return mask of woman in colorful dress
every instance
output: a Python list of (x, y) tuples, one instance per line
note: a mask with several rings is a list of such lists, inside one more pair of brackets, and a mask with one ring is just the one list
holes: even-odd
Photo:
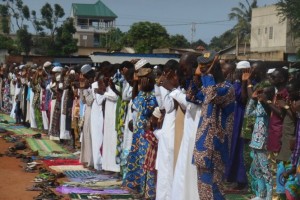
[(200, 199), (221, 200), (225, 200), (224, 194), (223, 183), (225, 172), (225, 165), (229, 158), (230, 143), (233, 127), (233, 121), (234, 105), (235, 99), (233, 86), (224, 80), (219, 64), (215, 64), (217, 61), (217, 54), (213, 51), (207, 51), (201, 56), (197, 58), (198, 64), (197, 73), (201, 76), (202, 86), (201, 90), (197, 93), (196, 98), (200, 101), (202, 101), (202, 112), (197, 132), (194, 153), (194, 162), (197, 168), (198, 176), (198, 190)]
[(133, 101), (133, 107), (137, 110), (137, 115), (134, 126), (133, 137), (131, 149), (127, 161), (128, 162), (127, 169), (127, 173), (123, 183), (123, 186), (140, 194), (143, 199), (155, 199), (155, 181), (154, 179), (155, 175), (155, 171), (146, 171), (143, 167), (145, 160), (146, 153), (149, 145), (148, 141), (143, 137), (145, 133), (145, 129), (147, 122), (150, 118), (155, 107), (159, 106), (158, 105), (153, 91), (154, 87), (154, 79), (153, 74), (151, 69), (147, 68), (141, 68), (137, 74), (140, 85), (140, 91)]

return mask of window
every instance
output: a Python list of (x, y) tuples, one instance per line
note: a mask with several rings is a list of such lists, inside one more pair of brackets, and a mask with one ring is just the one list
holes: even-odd
[(266, 26), (265, 30), (265, 34), (267, 34), (267, 32), (268, 28)]
[(258, 29), (258, 35), (262, 34), (261, 33), (261, 29), (259, 27)]
[(273, 39), (273, 27), (270, 27), (269, 30), (269, 39)]

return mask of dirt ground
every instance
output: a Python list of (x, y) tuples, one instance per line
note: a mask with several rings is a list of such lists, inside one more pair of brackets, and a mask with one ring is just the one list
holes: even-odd
[[(33, 191), (26, 191), (26, 188), (30, 187), (34, 184), (32, 182), (37, 174), (38, 173), (28, 173), (24, 172), (21, 166), (22, 166), (23, 162), (16, 158), (4, 156), (0, 157), (0, 200), (32, 200), (34, 196), (38, 196), (39, 192)], [(6, 143), (5, 139), (0, 138), (0, 153), (3, 154), (7, 149), (9, 147), (13, 146), (13, 143)]]

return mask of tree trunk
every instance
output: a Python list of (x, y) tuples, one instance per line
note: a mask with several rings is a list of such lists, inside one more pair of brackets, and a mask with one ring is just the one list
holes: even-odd
[(239, 37), (237, 34), (236, 39), (236, 59), (238, 57), (239, 53)]

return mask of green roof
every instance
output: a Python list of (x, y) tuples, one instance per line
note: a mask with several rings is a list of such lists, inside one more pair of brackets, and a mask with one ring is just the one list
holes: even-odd
[(82, 16), (99, 17), (106, 17), (117, 18), (117, 15), (112, 11), (103, 3), (99, 0), (94, 4), (81, 4), (73, 3), (72, 6), (74, 16)]

